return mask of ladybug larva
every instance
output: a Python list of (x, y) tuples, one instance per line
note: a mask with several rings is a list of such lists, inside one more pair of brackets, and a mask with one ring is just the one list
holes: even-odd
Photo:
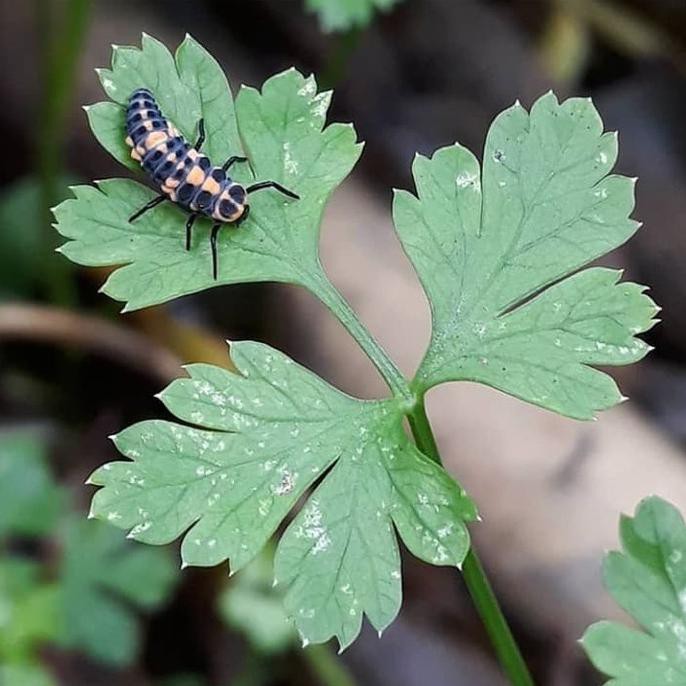
[(151, 91), (141, 87), (131, 94), (126, 111), (126, 142), (131, 148), (131, 157), (139, 162), (161, 193), (129, 218), (131, 223), (144, 213), (165, 201), (171, 201), (190, 213), (186, 226), (186, 250), (190, 250), (193, 223), (201, 215), (214, 220), (210, 236), (213, 278), (217, 279), (217, 235), (222, 225), (231, 224), (238, 226), (247, 218), (250, 207), (247, 201), (249, 194), (260, 190), (272, 188), (297, 201), (300, 196), (274, 181), (264, 181), (245, 187), (233, 181), (226, 173), (234, 163), (247, 161), (246, 157), (230, 156), (221, 167), (213, 166), (209, 158), (199, 151), (205, 139), (204, 120), (200, 120), (198, 126), (198, 139), (193, 147), (162, 114)]

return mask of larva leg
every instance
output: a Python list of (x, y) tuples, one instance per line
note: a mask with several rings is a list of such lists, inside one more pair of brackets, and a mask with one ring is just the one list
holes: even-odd
[(246, 162), (248, 157), (238, 156), (232, 156), (227, 159), (225, 163), (221, 167), (224, 172), (228, 171), (233, 164), (237, 162)]
[(220, 229), (222, 225), (221, 223), (215, 223), (212, 228), (210, 240), (211, 245), (212, 261), (212, 267), (213, 277), (215, 281), (217, 279), (218, 271), (217, 241), (217, 236)]
[(195, 221), (199, 215), (196, 213), (192, 213), (189, 217), (186, 223), (186, 250), (189, 251), (191, 247), (192, 228)]
[(149, 202), (143, 207), (132, 215), (131, 216), (128, 221), (131, 223), (142, 215), (149, 210), (155, 207), (165, 201), (169, 199), (166, 194), (161, 194)]
[(200, 118), (198, 125), (198, 129), (199, 133), (198, 138), (194, 146), (195, 150), (200, 151), (201, 148), (205, 140), (205, 132), (204, 119)]
[(274, 181), (264, 181), (251, 185), (245, 189), (248, 194), (260, 190), (272, 188), (293, 199), (299, 200), (300, 196)]

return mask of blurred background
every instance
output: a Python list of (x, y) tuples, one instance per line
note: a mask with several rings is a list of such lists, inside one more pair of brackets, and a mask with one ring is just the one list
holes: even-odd
[(230, 581), (225, 568), (180, 570), (177, 548), (154, 549), (126, 542), (122, 532), (85, 518), (92, 489), (82, 484), (94, 468), (117, 457), (107, 436), (136, 421), (165, 415), (154, 395), (190, 361), (228, 362), (223, 340), (251, 338), (277, 346), (347, 391), (368, 398), (384, 392), (382, 383), (346, 334), (308, 294), (285, 286), (259, 285), (220, 288), (164, 306), (120, 316), (117, 304), (96, 292), (107, 272), (77, 268), (53, 252), (59, 241), (48, 209), (68, 195), (68, 184), (127, 173), (96, 144), (80, 105), (104, 99), (93, 68), (109, 66), (111, 43), (137, 45), (144, 30), (173, 48), (189, 31), (219, 59), (232, 84), (261, 84), (266, 77), (291, 65), (317, 75), (320, 86), (335, 89), (331, 118), (354, 123), (367, 148), (360, 164), (332, 201), (325, 217), (322, 249), (325, 266), (359, 313), (408, 374), (417, 366), (428, 339), (429, 317), (425, 299), (391, 232), (391, 187), (408, 187), (412, 156), (458, 140), (478, 153), (492, 117), (518, 98), (527, 106), (544, 91), (593, 97), (608, 129), (620, 130), (619, 172), (640, 178), (636, 216), (646, 224), (637, 236), (603, 263), (623, 266), (631, 278), (650, 285), (665, 320), (648, 338), (657, 349), (646, 362), (613, 372), (632, 401), (587, 424), (572, 422), (467, 383), (433, 390), (428, 405), (448, 468), (474, 495), (485, 519), (473, 532), (538, 684), (565, 686), (600, 683), (575, 643), (585, 627), (599, 617), (621, 616), (600, 585), (602, 551), (617, 545), (617, 517), (651, 492), (686, 507), (686, 4), (683, 0), (238, 0), (98, 0), (0, 0), (0, 128), (5, 146), (0, 167), (0, 686), (207, 686), (292, 684), (334, 686), (497, 685), (504, 684), (462, 583), (454, 570), (428, 567), (405, 555), (405, 603), (399, 618), (381, 640), (369, 629), (341, 658), (331, 646), (299, 648), (272, 589), (270, 551)]

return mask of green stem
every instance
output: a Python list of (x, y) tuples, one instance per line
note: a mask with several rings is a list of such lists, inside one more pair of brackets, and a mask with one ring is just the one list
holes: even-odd
[[(91, 1), (87, 0), (67, 0), (58, 22), (52, 0), (36, 0), (37, 29), (43, 41), (42, 67), (43, 73), (43, 99), (38, 126), (39, 133), (37, 142), (36, 159), (41, 192), (41, 200), (46, 237), (45, 244), (50, 248), (56, 246), (56, 235), (51, 226), (51, 207), (58, 201), (59, 184), (58, 180), (63, 171), (63, 157), (68, 111), (76, 79), (76, 69), (87, 26)], [(75, 300), (74, 285), (66, 268), (66, 261), (56, 259), (50, 250), (45, 254), (43, 271), (46, 290), (51, 301), (67, 306)]]
[[(533, 686), (534, 683), (479, 558), (472, 543), (463, 565), (462, 571), (465, 583), (488, 634), (501, 665), (513, 686)], [(408, 417), (411, 430), (417, 446), (422, 452), (437, 462), (441, 463), (440, 455), (425, 409), (423, 397)]]
[[(348, 303), (320, 270), (312, 291), (317, 294), (355, 339), (385, 379), (395, 396), (406, 402), (405, 408), (413, 437), (418, 448), (426, 455), (438, 463), (442, 464), (437, 444), (425, 410), (423, 394), (416, 394), (393, 362), (360, 321)], [(473, 546), (465, 559), (462, 570), (466, 585), (491, 641), (499, 661), (512, 686), (533, 686), (533, 680), (480, 561)]]
[(323, 69), (319, 78), (319, 82), (322, 89), (330, 89), (335, 87), (343, 80), (350, 57), (357, 47), (363, 34), (362, 30), (358, 28), (354, 28), (344, 33), (331, 37), (331, 48)]
[(414, 405), (415, 397), (402, 373), (380, 345), (369, 332), (359, 319), (354, 311), (346, 300), (328, 279), (323, 270), (319, 268), (318, 273), (314, 274), (314, 282), (310, 286), (311, 291), (317, 295), (346, 329), (360, 346), (378, 370), (395, 396), (407, 403), (410, 407)]
[(323, 644), (309, 646), (306, 650), (301, 651), (300, 655), (307, 661), (313, 673), (318, 679), (323, 686), (356, 686), (354, 681), (346, 669), (342, 664), (331, 652), (330, 648)]

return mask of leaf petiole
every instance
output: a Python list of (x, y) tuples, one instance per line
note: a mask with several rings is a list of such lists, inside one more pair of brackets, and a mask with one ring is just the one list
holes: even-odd
[(320, 264), (318, 269), (311, 274), (308, 287), (334, 315), (356, 341), (387, 383), (394, 396), (404, 404), (402, 408), (405, 413), (409, 412), (416, 406), (416, 396), (405, 378), (394, 362), (362, 323), (355, 312), (347, 301), (327, 277)]
[[(423, 454), (442, 466), (440, 454), (425, 408), (423, 396), (416, 395), (393, 361), (369, 332), (345, 299), (320, 269), (312, 289), (357, 342), (382, 375), (397, 398), (404, 400), (407, 404), (403, 407), (416, 445)], [(533, 680), (479, 558), (472, 543), (463, 564), (462, 573), (468, 590), (486, 630), (502, 668), (513, 686), (534, 686)]]

